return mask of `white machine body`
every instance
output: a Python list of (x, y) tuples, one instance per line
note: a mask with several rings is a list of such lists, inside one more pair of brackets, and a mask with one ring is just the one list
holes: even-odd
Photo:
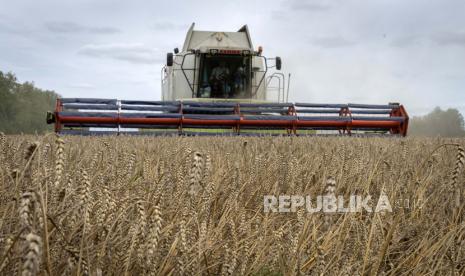
[[(281, 66), (281, 59), (276, 56), (274, 66), (269, 65), (269, 59), (261, 55), (261, 47), (255, 52), (247, 25), (235, 32), (196, 31), (193, 23), (187, 34), (181, 52), (175, 49), (174, 53), (167, 53), (167, 63), (162, 70), (162, 101), (188, 100), (203, 101), (230, 101), (253, 102), (280, 101), (284, 101), (284, 92), (285, 78), (283, 73), (275, 73), (267, 77), (268, 69), (274, 67), (279, 70)], [(267, 92), (267, 87), (273, 78), (279, 78), (279, 87), (272, 88), (279, 94), (273, 93), (273, 100)]]

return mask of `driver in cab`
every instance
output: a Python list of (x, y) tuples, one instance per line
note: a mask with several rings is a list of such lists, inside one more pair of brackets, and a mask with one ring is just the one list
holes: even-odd
[(210, 81), (212, 84), (213, 90), (215, 90), (221, 94), (229, 94), (229, 87), (227, 84), (227, 80), (229, 79), (229, 75), (230, 73), (228, 67), (226, 67), (226, 64), (223, 60), (217, 67), (213, 68), (212, 72), (210, 76)]

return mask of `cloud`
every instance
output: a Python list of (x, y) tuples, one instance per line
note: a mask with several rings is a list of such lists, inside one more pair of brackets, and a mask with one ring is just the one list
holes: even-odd
[(95, 87), (95, 85), (87, 83), (73, 83), (68, 85), (70, 88), (83, 89), (94, 89)]
[(325, 48), (338, 48), (351, 46), (355, 44), (357, 44), (353, 41), (348, 40), (343, 37), (339, 36), (326, 36), (324, 37), (319, 37), (310, 39), (310, 43)]
[(16, 35), (29, 36), (30, 34), (35, 32), (36, 31), (32, 28), (23, 24), (22, 22), (14, 24), (10, 22), (1, 22), (0, 20), (0, 33), (4, 33)]
[(273, 10), (272, 12), (271, 10), (270, 18), (273, 20), (285, 21), (289, 19), (287, 12), (285, 12), (281, 10)]
[(436, 34), (432, 36), (432, 40), (437, 43), (441, 45), (452, 45), (465, 46), (465, 32), (442, 32)]
[(84, 46), (79, 49), (78, 54), (83, 55), (90, 57), (101, 58), (107, 58), (125, 61), (138, 64), (151, 64), (160, 63), (164, 61), (161, 57), (161, 55), (156, 49), (150, 48), (142, 44), (116, 43), (111, 44), (89, 44)]
[(322, 3), (318, 1), (310, 0), (295, 0), (290, 4), (289, 8), (294, 11), (315, 12), (327, 11), (328, 10), (332, 8), (327, 4)]
[(160, 21), (153, 24), (153, 29), (157, 31), (165, 31), (184, 30), (188, 31), (186, 30), (190, 27), (189, 26), (188, 24), (177, 24), (172, 22), (166, 21)]
[(424, 43), (428, 41), (435, 43), (440, 46), (451, 46), (449, 45), (465, 46), (465, 32), (439, 32), (426, 35), (407, 35), (401, 36), (393, 40), (391, 44), (393, 46), (400, 47), (404, 47), (416, 45), (420, 43)]
[(423, 42), (423, 37), (418, 35), (404, 35), (393, 39), (391, 43), (392, 46), (401, 48), (406, 47), (412, 46), (417, 44)]
[(112, 34), (117, 33), (121, 31), (120, 29), (112, 27), (102, 27), (86, 26), (78, 24), (73, 22), (65, 21), (54, 21), (50, 22), (46, 22), (45, 25), (48, 30), (55, 33), (70, 34), (80, 33), (103, 34)]

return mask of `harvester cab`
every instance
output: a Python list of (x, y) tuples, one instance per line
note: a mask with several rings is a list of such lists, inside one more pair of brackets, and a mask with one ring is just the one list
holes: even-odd
[[(285, 74), (276, 71), (281, 69), (282, 62), (280, 57), (268, 58), (264, 56), (262, 47), (254, 48), (247, 25), (234, 32), (196, 31), (193, 23), (187, 34), (183, 47), (167, 54), (166, 63), (161, 70), (161, 101), (149, 101), (87, 98), (63, 98), (57, 99), (55, 111), (47, 114), (47, 124), (55, 123), (55, 132), (69, 134), (102, 134), (137, 133), (163, 135), (169, 134), (192, 135), (265, 135), (344, 134), (384, 134), (406, 136), (409, 118), (405, 109), (401, 104), (391, 103), (382, 105), (362, 104), (288, 103), (290, 74), (287, 79), (287, 90)], [(279, 85), (273, 87), (273, 81)]]
[[(281, 69), (281, 57), (269, 59), (262, 55), (263, 48), (259, 47), (255, 51), (252, 43), (247, 25), (243, 26), (236, 32), (195, 31), (193, 23), (188, 32), (181, 52), (176, 48), (173, 53), (168, 53), (166, 64), (162, 70), (162, 99), (166, 101), (181, 100), (208, 101), (213, 102), (219, 99), (230, 101), (236, 100), (241, 102), (260, 101), (267, 101), (265, 78), (269, 68)], [(284, 86), (284, 75), (279, 73), (280, 80), (279, 85)], [(278, 93), (284, 93), (284, 89), (279, 88)], [(284, 95), (278, 95), (278, 99), (284, 98)], [(270, 65), (270, 60), (274, 60), (274, 64)]]

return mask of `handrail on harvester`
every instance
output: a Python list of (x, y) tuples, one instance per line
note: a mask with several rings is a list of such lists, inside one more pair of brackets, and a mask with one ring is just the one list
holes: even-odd
[(181, 134), (183, 128), (231, 128), (236, 134), (241, 134), (241, 129), (268, 129), (272, 128), (285, 129), (289, 135), (299, 135), (298, 130), (336, 130), (340, 133), (350, 135), (355, 131), (384, 132), (403, 136), (407, 135), (409, 117), (404, 107), (399, 104), (378, 105), (360, 104), (328, 104), (306, 103), (251, 103), (217, 102), (163, 101), (138, 101), (107, 99), (79, 98), (61, 98), (56, 101), (55, 112), (48, 115), (47, 123), (55, 123), (55, 131), (59, 133), (74, 129), (87, 130), (93, 128), (117, 128), (119, 133), (123, 128), (178, 129)]

